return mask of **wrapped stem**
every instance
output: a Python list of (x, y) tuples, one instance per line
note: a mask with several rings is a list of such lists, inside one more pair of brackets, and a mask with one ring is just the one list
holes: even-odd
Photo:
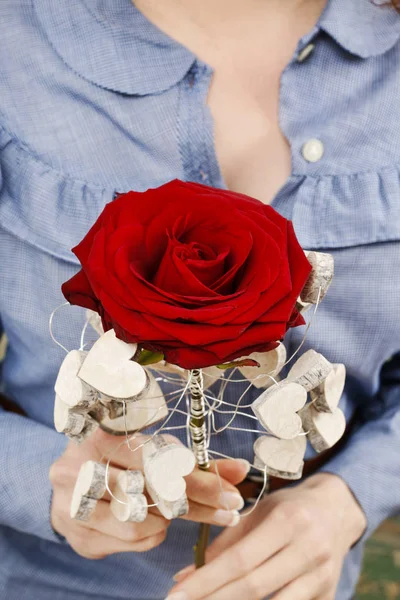
[[(196, 458), (196, 461), (200, 469), (207, 471), (210, 467), (207, 445), (207, 435), (205, 415), (206, 415), (206, 409), (204, 395), (204, 387), (202, 369), (193, 369), (190, 374), (190, 388), (191, 400), (190, 411), (191, 415), (190, 424), (190, 430), (192, 442), (192, 448)], [(200, 526), (199, 536), (196, 544), (194, 548), (196, 569), (204, 566), (206, 549), (208, 544), (210, 525), (202, 523)]]

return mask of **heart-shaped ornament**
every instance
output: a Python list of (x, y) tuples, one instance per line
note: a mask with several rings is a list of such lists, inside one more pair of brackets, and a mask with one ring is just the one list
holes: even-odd
[(78, 350), (72, 350), (66, 356), (61, 365), (54, 387), (56, 393), (64, 403), (71, 407), (78, 407), (83, 410), (88, 410), (96, 404), (98, 395), (95, 389), (85, 382), (81, 380), (78, 374), (88, 354)]
[(264, 436), (257, 439), (254, 445), (254, 450), (256, 457), (262, 464), (266, 466), (267, 473), (280, 478), (294, 480), (301, 478), (304, 464), (304, 457), (307, 445), (305, 436), (300, 436), (291, 440), (280, 439)]
[(105, 407), (110, 406), (113, 410), (112, 412), (103, 416), (100, 421), (100, 425), (103, 430), (113, 434), (125, 434), (126, 430), (130, 434), (138, 430), (149, 426), (165, 418), (168, 414), (168, 409), (163, 392), (153, 375), (149, 374), (149, 385), (144, 396), (134, 402), (128, 402), (125, 404), (126, 412), (126, 416), (123, 415), (123, 403), (115, 399), (110, 400), (108, 397), (101, 397)]
[(131, 360), (137, 349), (137, 344), (128, 344), (117, 338), (113, 329), (109, 330), (97, 340), (88, 353), (78, 373), (80, 379), (101, 393), (109, 397), (128, 400), (136, 397), (143, 391), (147, 384), (147, 375), (142, 366)]
[(312, 390), (322, 383), (332, 369), (332, 364), (319, 353), (311, 349), (310, 349), (301, 356), (294, 364), (288, 374), (287, 380), (295, 382), (303, 387), (308, 391)]
[(238, 367), (243, 376), (257, 388), (266, 388), (271, 386), (275, 383), (271, 377), (276, 378), (282, 369), (285, 363), (287, 354), (285, 347), (281, 342), (276, 348), (268, 352), (262, 353), (253, 353), (248, 357), (259, 363), (260, 367)]
[(321, 412), (334, 412), (338, 406), (344, 389), (346, 376), (346, 367), (342, 364), (333, 364), (333, 368), (324, 381), (320, 385), (309, 393), (315, 409)]
[(346, 428), (346, 421), (343, 412), (338, 408), (332, 413), (317, 411), (311, 403), (305, 407), (301, 412), (301, 416), (304, 430), (307, 432), (307, 436), (312, 446), (317, 452), (321, 452), (334, 446), (340, 440), (344, 433)]
[(146, 482), (146, 488), (148, 493), (157, 507), (160, 513), (168, 520), (176, 519), (188, 514), (189, 510), (189, 505), (186, 493), (182, 494), (181, 497), (174, 501), (170, 501), (164, 500), (159, 496), (151, 485), (147, 479)]
[(307, 393), (303, 387), (296, 383), (289, 382), (284, 380), (261, 394), (252, 405), (252, 409), (259, 421), (267, 431), (281, 439), (291, 439), (302, 432), (302, 422), (297, 412), (303, 408), (307, 400)]
[(80, 468), (73, 492), (70, 510), (70, 516), (74, 519), (84, 521), (88, 521), (96, 507), (97, 501), (103, 497), (106, 491), (105, 478), (105, 465), (94, 461), (86, 461)]
[(306, 283), (301, 293), (301, 298), (302, 302), (307, 303), (316, 304), (318, 300), (322, 300), (326, 294), (332, 281), (334, 274), (334, 260), (332, 255), (325, 253), (310, 251), (306, 251), (305, 253), (309, 262), (312, 266), (312, 270)]
[(179, 443), (169, 443), (162, 435), (157, 435), (144, 445), (142, 450), (143, 456), (143, 463), (146, 480), (155, 491), (158, 497), (166, 501), (172, 502), (177, 501), (184, 495), (186, 488), (186, 484), (184, 477), (188, 475), (193, 471), (196, 462), (194, 454), (191, 450)]
[(75, 412), (70, 406), (62, 401), (60, 396), (56, 393), (54, 407), (54, 423), (56, 431), (72, 436), (80, 434), (85, 426), (85, 414), (79, 412)]
[(148, 505), (146, 497), (143, 493), (144, 487), (144, 478), (141, 471), (122, 471), (117, 478), (116, 485), (113, 491), (113, 497), (110, 504), (110, 508), (115, 517), (122, 522), (142, 522), (146, 519), (148, 512)]

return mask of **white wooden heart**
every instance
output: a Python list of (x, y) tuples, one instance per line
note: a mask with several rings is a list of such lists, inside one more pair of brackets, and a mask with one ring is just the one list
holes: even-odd
[(189, 513), (189, 505), (186, 493), (183, 493), (181, 497), (174, 501), (163, 500), (156, 492), (147, 479), (146, 480), (146, 488), (148, 493), (157, 507), (161, 514), (168, 520), (176, 519), (185, 515)]
[(146, 497), (143, 493), (144, 487), (144, 478), (141, 471), (131, 471), (123, 471), (118, 475), (116, 485), (113, 491), (113, 497), (110, 504), (110, 508), (115, 517), (122, 522), (142, 522), (146, 519), (148, 512), (148, 505)]
[(308, 391), (312, 390), (320, 384), (327, 376), (332, 369), (332, 364), (324, 358), (322, 354), (310, 349), (299, 358), (288, 373), (287, 380), (295, 382), (303, 387)]
[(281, 439), (292, 439), (302, 431), (302, 422), (297, 412), (303, 408), (307, 400), (307, 394), (304, 388), (298, 384), (284, 380), (278, 384), (268, 389), (259, 396), (252, 405), (252, 409), (259, 421), (267, 431)]
[(113, 411), (108, 414), (106, 412), (100, 421), (101, 428), (109, 433), (118, 434), (132, 433), (140, 429), (145, 428), (165, 418), (168, 414), (168, 409), (163, 392), (153, 375), (149, 372), (149, 385), (144, 395), (140, 394), (140, 399), (134, 401), (125, 403), (126, 417), (123, 416), (123, 404), (120, 400), (114, 399), (110, 399), (107, 397), (102, 397), (102, 401), (106, 407), (111, 406)]
[(304, 464), (304, 457), (307, 445), (305, 436), (300, 436), (291, 440), (280, 439), (264, 436), (257, 439), (254, 445), (254, 451), (256, 456), (266, 468), (268, 474), (285, 479), (289, 479), (293, 480), (301, 478)]
[(103, 497), (106, 491), (105, 478), (105, 465), (101, 463), (93, 461), (86, 461), (82, 465), (78, 474), (73, 492), (70, 510), (70, 516), (74, 519), (84, 521), (88, 521), (96, 507), (97, 501)]
[(327, 292), (334, 276), (334, 260), (332, 255), (325, 253), (310, 251), (306, 251), (305, 254), (312, 267), (312, 270), (306, 283), (301, 293), (301, 300), (305, 303), (309, 303), (316, 304), (319, 296), (321, 302)]
[(275, 378), (278, 376), (284, 365), (286, 360), (286, 348), (281, 342), (276, 348), (268, 352), (262, 353), (253, 353), (248, 357), (259, 363), (260, 367), (239, 367), (239, 370), (245, 378), (252, 382), (255, 387), (260, 388), (264, 388), (271, 387), (274, 383), (274, 382), (269, 375)]
[(309, 393), (315, 409), (321, 412), (334, 412), (338, 406), (344, 389), (346, 376), (346, 367), (342, 364), (333, 364), (333, 368), (324, 381), (320, 385)]
[(131, 360), (137, 349), (136, 344), (128, 344), (116, 338), (114, 330), (110, 330), (97, 340), (88, 353), (78, 373), (80, 379), (100, 392), (110, 397), (128, 400), (137, 397), (147, 385), (147, 375), (142, 366)]
[(54, 422), (55, 428), (58, 432), (67, 434), (73, 436), (81, 433), (85, 425), (85, 414), (79, 412), (75, 412), (69, 405), (63, 402), (60, 396), (56, 393), (54, 407)]
[(146, 480), (162, 500), (173, 502), (179, 500), (185, 492), (186, 488), (186, 484), (184, 477), (188, 475), (193, 471), (196, 462), (194, 454), (191, 450), (179, 443), (170, 443), (161, 435), (157, 435), (144, 445), (142, 450), (143, 456), (143, 463)]
[(99, 427), (99, 423), (89, 414), (85, 414), (85, 422), (84, 427), (80, 433), (73, 435), (67, 434), (68, 437), (77, 444), (81, 443), (91, 436)]
[(145, 481), (143, 473), (139, 470), (128, 470), (119, 472), (117, 479), (117, 483), (120, 488), (124, 493), (132, 495), (141, 494), (143, 493), (145, 485)]
[(321, 452), (330, 448), (336, 444), (340, 440), (344, 433), (346, 428), (346, 421), (343, 412), (338, 408), (332, 413), (324, 412), (320, 412), (315, 409), (313, 405), (307, 405), (300, 413), (303, 423), (303, 427), (312, 446), (317, 452)]
[(72, 350), (66, 356), (61, 365), (54, 387), (56, 393), (64, 403), (71, 407), (78, 407), (88, 411), (97, 401), (98, 394), (95, 389), (85, 382), (81, 380), (78, 374), (88, 354), (78, 350)]

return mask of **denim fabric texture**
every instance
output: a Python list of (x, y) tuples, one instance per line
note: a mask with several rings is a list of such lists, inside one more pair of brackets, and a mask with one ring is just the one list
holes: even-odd
[[(215, 154), (212, 117), (205, 103), (213, 69), (148, 21), (129, 0), (1, 0), (0, 15), (0, 318), (10, 343), (2, 369), (2, 390), (23, 408), (28, 418), (0, 411), (0, 598), (10, 600), (89, 600), (159, 600), (166, 596), (175, 572), (190, 563), (198, 525), (178, 520), (172, 523), (166, 543), (146, 554), (118, 554), (99, 561), (83, 560), (54, 534), (49, 519), (51, 488), (48, 478), (49, 465), (63, 452), (68, 440), (53, 429), (54, 383), (64, 352), (49, 339), (49, 314), (64, 301), (59, 286), (80, 268), (71, 251), (116, 192), (143, 191), (176, 178), (227, 188)], [(281, 79), (280, 124), (292, 151), (292, 173), (273, 200), (273, 206), (293, 223), (302, 247), (333, 253), (336, 273), (331, 289), (319, 309), (305, 345), (323, 353), (331, 362), (344, 362), (349, 375), (341, 405), (348, 419), (359, 410), (359, 423), (346, 447), (323, 468), (344, 478), (368, 516), (367, 538), (382, 521), (400, 509), (400, 101), (400, 15), (366, 0), (330, 0), (318, 24), (299, 44)], [(85, 311), (73, 306), (58, 311), (53, 333), (69, 349), (78, 347)], [(230, 431), (213, 439), (214, 450), (253, 460), (252, 446), (257, 435)], [(336, 600), (352, 599), (359, 572), (364, 539), (347, 555)], [(321, 161), (306, 163), (301, 150), (305, 142), (313, 138), (323, 141), (325, 151)], [(304, 330), (291, 331), (286, 340), (289, 354), (297, 348)], [(298, 62), (299, 53), (311, 42), (316, 46), (306, 60)], [(236, 423), (245, 427), (243, 416)]]

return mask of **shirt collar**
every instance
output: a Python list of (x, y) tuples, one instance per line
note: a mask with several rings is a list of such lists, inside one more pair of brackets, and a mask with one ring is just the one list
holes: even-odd
[[(53, 47), (65, 63), (79, 75), (98, 86), (130, 95), (145, 95), (165, 91), (182, 79), (196, 60), (196, 56), (185, 47), (174, 40), (145, 18), (130, 0), (68, 0), (62, 3), (51, 0), (33, 0), (39, 21)], [(374, 4), (372, 0), (329, 0), (314, 33), (323, 30), (345, 49), (356, 56), (366, 58), (379, 55), (389, 50), (400, 39), (400, 16), (393, 10)]]
[(143, 16), (130, 0), (70, 0), (59, 2), (52, 0), (33, 0), (39, 22), (54, 49), (66, 64), (80, 76), (101, 87), (122, 93), (133, 95), (143, 95), (162, 92), (174, 85), (184, 77), (196, 59), (194, 54), (164, 33)]
[(400, 16), (392, 7), (382, 6), (383, 0), (329, 0), (325, 10), (319, 22), (318, 29), (322, 30), (329, 34), (336, 42), (353, 55), (363, 58), (367, 58), (380, 55), (391, 49), (400, 39)]

